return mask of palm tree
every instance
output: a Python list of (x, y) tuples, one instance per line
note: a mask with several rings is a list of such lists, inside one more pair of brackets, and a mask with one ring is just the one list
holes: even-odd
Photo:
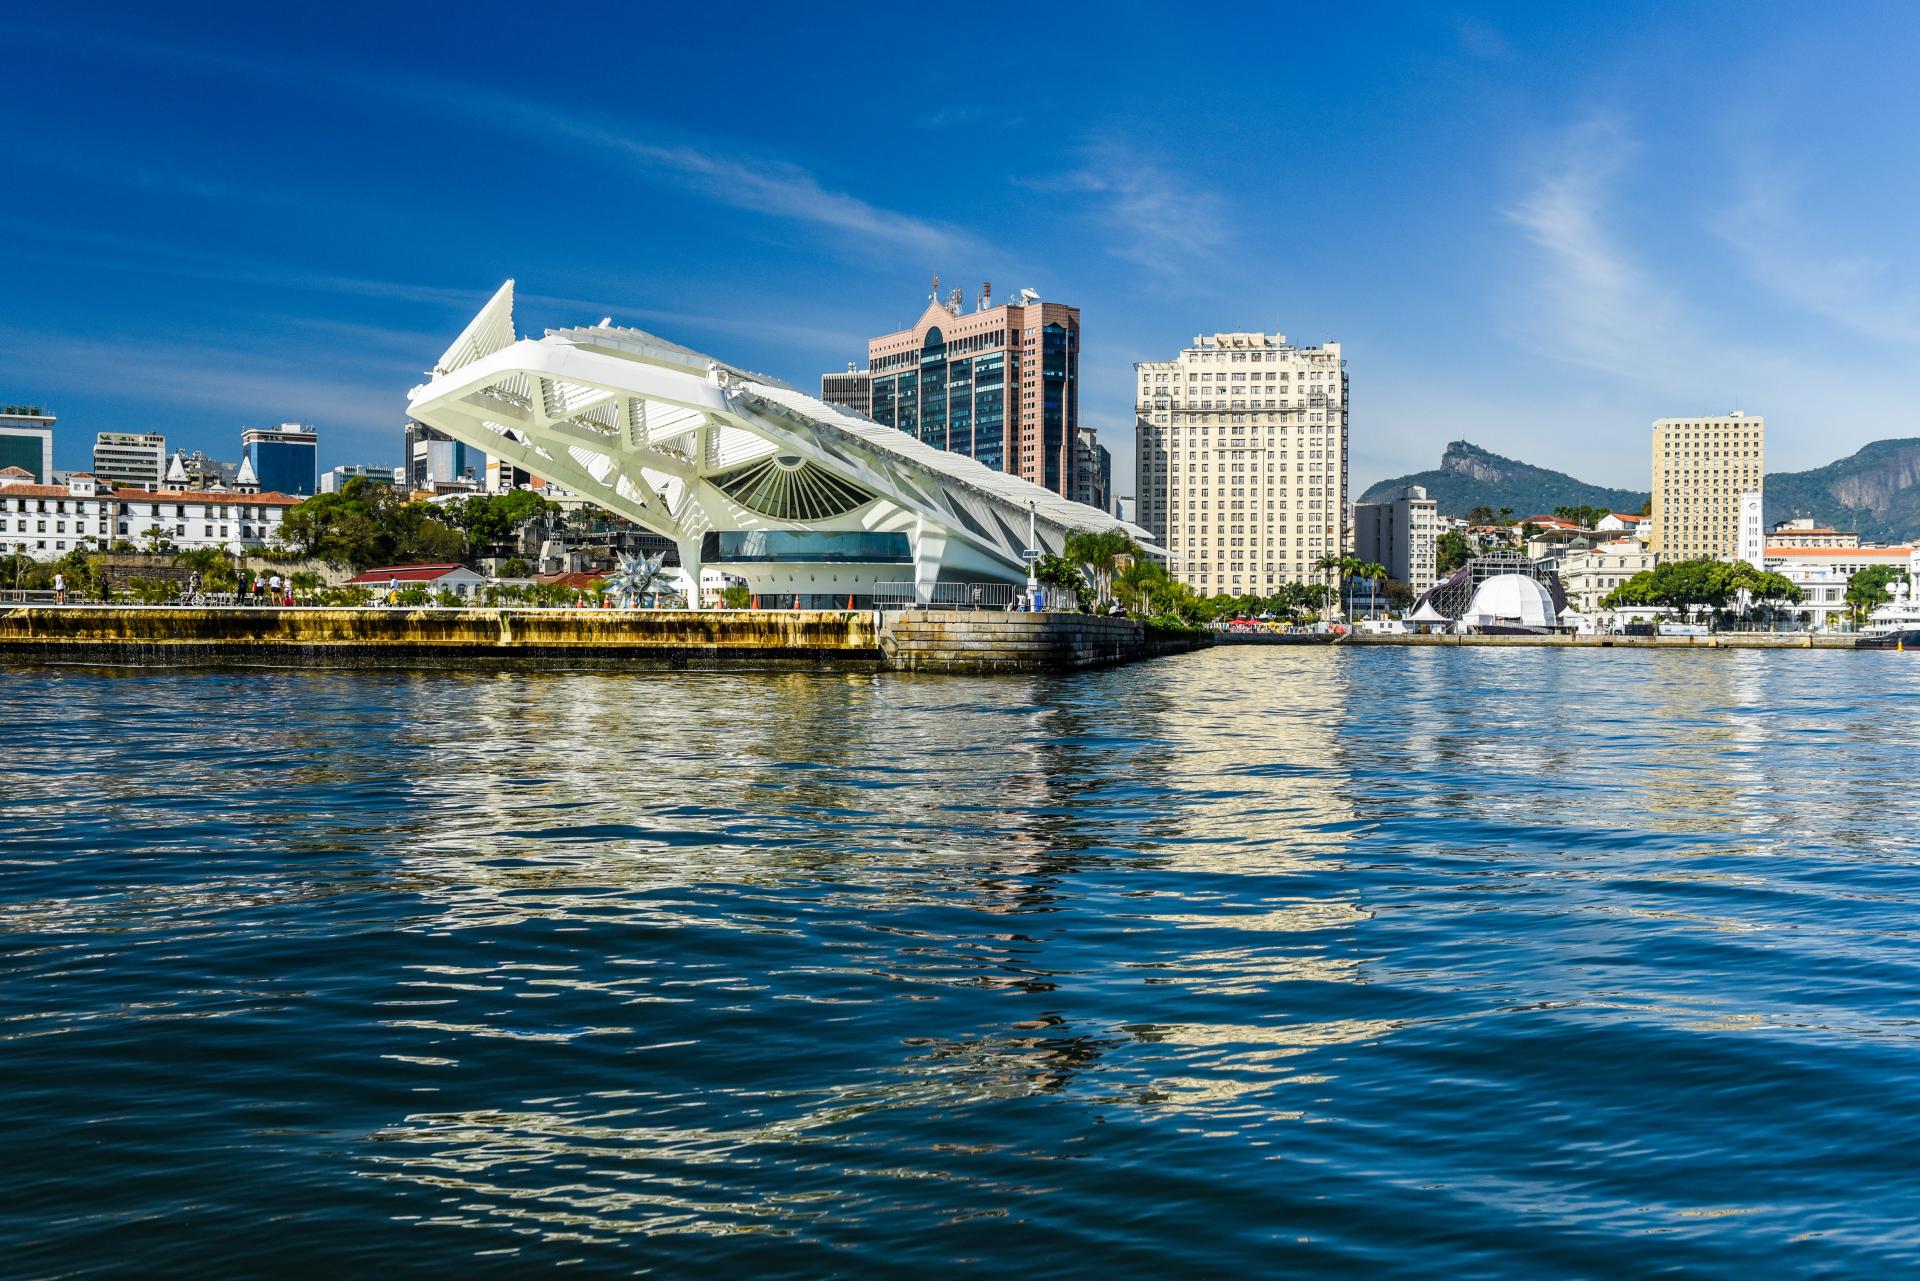
[(1335, 591), (1338, 595), (1338, 575), (1343, 571), (1343, 558), (1337, 553), (1327, 553), (1318, 560), (1315, 567), (1320, 571), (1336, 577)]
[(1357, 576), (1370, 581), (1372, 606), (1377, 610), (1379, 599), (1380, 583), (1390, 576), (1389, 569), (1379, 562), (1364, 562), (1358, 569)]
[(1092, 575), (1097, 604), (1104, 604), (1109, 595), (1113, 573), (1118, 559), (1123, 556), (1140, 559), (1140, 548), (1121, 528), (1115, 528), (1098, 532), (1077, 532), (1068, 536), (1063, 546), (1063, 558), (1085, 566)]
[(1172, 598), (1166, 590), (1171, 581), (1164, 567), (1159, 562), (1140, 556), (1113, 576), (1113, 587), (1117, 597), (1143, 615), (1151, 615), (1154, 597), (1158, 594), (1164, 601)]
[[(1337, 598), (1352, 578), (1361, 576), (1364, 565), (1357, 557), (1335, 553), (1330, 553), (1320, 558), (1316, 566), (1320, 570), (1330, 572), (1335, 575), (1335, 593)], [(1347, 615), (1351, 617), (1352, 607), (1350, 597), (1347, 602)]]

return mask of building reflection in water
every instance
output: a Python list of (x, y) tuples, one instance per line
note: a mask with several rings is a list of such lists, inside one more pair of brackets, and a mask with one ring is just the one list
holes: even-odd
[[(387, 1007), (388, 1053), (452, 1096), (505, 1045), (537, 1046), (564, 1062), (539, 1105), (500, 1097), (454, 1111), (419, 1110), (381, 1133), (368, 1174), (454, 1194), (470, 1221), (590, 1234), (761, 1230), (899, 1195), (906, 1183), (992, 1182), (1001, 1163), (942, 1150), (933, 1118), (975, 1108), (985, 1117), (1047, 1099), (1154, 1120), (1194, 1116), (1256, 1129), (1305, 1116), (1330, 1067), (1324, 1051), (1387, 1036), (1391, 1021), (1350, 1017), (1327, 992), (1362, 983), (1364, 908), (1339, 886), (1338, 865), (1355, 821), (1340, 741), (1355, 695), (1343, 666), (1318, 653), (1276, 673), (1256, 704), (1174, 664), (1147, 682), (1123, 674), (985, 681), (857, 675), (508, 678), (475, 680), (462, 689), (458, 729), (425, 733), (435, 773), (422, 781), (396, 871), (425, 910), (408, 928), (448, 942), (464, 959), (411, 971)], [(794, 1052), (763, 1086), (714, 1093), (698, 1088), (702, 1060), (736, 1066), (751, 1036), (786, 1038)], [(778, 1194), (794, 1170), (819, 1166), (819, 1187), (806, 1195)], [(885, 1136), (886, 1169), (867, 1170), (856, 1155)], [(1019, 1149), (998, 1137), (983, 1119), (983, 1153)], [(604, 1070), (580, 1073), (567, 1054), (596, 1055)]]
[[(1902, 770), (1906, 666), (1894, 655), (1435, 650), (1225, 650), (1069, 679), (978, 680), (850, 674), (149, 673), (88, 683), (48, 677), (21, 705), (6, 773), (7, 924), (16, 932), (9, 1049), (94, 1043), (96, 1065), (149, 1061), (151, 1044), (178, 1036), (187, 1067), (154, 1078), (211, 1151), (298, 1158), (300, 1193), (347, 1173), (378, 1215), (472, 1232), (476, 1254), (532, 1242), (618, 1241), (658, 1256), (672, 1237), (786, 1234), (838, 1246), (892, 1224), (896, 1242), (975, 1216), (1019, 1217), (1064, 1185), (1077, 1213), (1155, 1214), (1165, 1173), (1206, 1207), (1290, 1163), (1295, 1187), (1394, 1205), (1394, 1188), (1452, 1186), (1493, 1206), (1576, 1207), (1616, 1171), (1618, 1146), (1566, 1046), (1608, 1044), (1629, 1078), (1646, 1046), (1701, 1064), (1741, 1062), (1708, 1035), (1751, 1038), (1761, 1076), (1802, 1036), (1809, 1064), (1844, 1043), (1901, 1044), (1897, 967), (1917, 802)], [(1510, 1165), (1498, 1127), (1463, 1146), (1459, 1130), (1504, 1105), (1461, 1084), (1483, 1076), (1544, 1100), (1593, 1139), (1558, 1182)]]

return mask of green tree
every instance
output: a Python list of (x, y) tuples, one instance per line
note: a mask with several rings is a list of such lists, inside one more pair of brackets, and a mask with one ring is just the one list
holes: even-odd
[(1448, 530), (1436, 540), (1436, 568), (1439, 576), (1444, 577), (1464, 565), (1471, 559), (1472, 551), (1464, 532), (1459, 530)]
[(442, 517), (447, 514), (430, 504), (409, 502), (392, 488), (357, 476), (335, 493), (315, 495), (287, 511), (279, 535), (281, 543), (300, 555), (362, 570), (377, 564), (428, 561), (460, 562), (467, 556), (466, 536)]
[(1588, 505), (1556, 506), (1554, 514), (1561, 519), (1569, 521), (1585, 529), (1593, 529), (1611, 513), (1607, 509)]
[(1760, 571), (1743, 562), (1731, 563), (1703, 558), (1662, 564), (1650, 571), (1643, 571), (1618, 587), (1601, 602), (1603, 608), (1644, 607), (1672, 610), (1685, 615), (1702, 608), (1721, 610), (1742, 591), (1753, 601), (1774, 601), (1796, 603), (1803, 597), (1799, 589), (1781, 575)]
[(100, 599), (107, 590), (99, 558), (75, 549), (53, 563), (48, 578), (50, 583), (53, 572), (61, 575), (65, 583), (70, 599)]
[(43, 580), (50, 581), (50, 570), (22, 553), (12, 553), (0, 558), (0, 587), (9, 590), (39, 590), (44, 584)]
[(1161, 563), (1145, 556), (1138, 556), (1114, 576), (1113, 583), (1114, 594), (1130, 611), (1144, 615), (1172, 611), (1176, 604), (1175, 584)]
[(751, 589), (744, 584), (735, 583), (727, 586), (722, 590), (721, 597), (722, 607), (729, 609), (744, 609), (750, 606), (752, 598)]
[(1078, 595), (1087, 592), (1087, 584), (1078, 564), (1062, 556), (1045, 555), (1036, 562), (1034, 568), (1034, 579), (1041, 585), (1054, 591), (1072, 592)]
[(1892, 601), (1891, 585), (1897, 582), (1904, 582), (1907, 578), (1906, 571), (1891, 566), (1878, 565), (1866, 567), (1850, 576), (1844, 597), (1850, 608), (1850, 614), (1857, 627), (1875, 607)]
[(1479, 505), (1474, 507), (1468, 512), (1467, 517), (1469, 524), (1478, 526), (1483, 525), (1490, 525), (1495, 523), (1495, 515), (1493, 509), (1486, 505)]
[[(1360, 575), (1364, 565), (1356, 556), (1329, 553), (1321, 557), (1316, 563), (1316, 568), (1333, 576), (1335, 581), (1335, 597), (1343, 594), (1345, 586), (1351, 579)], [(1351, 615), (1351, 603), (1349, 599), (1347, 613)]]
[(1141, 559), (1141, 549), (1122, 529), (1116, 528), (1095, 532), (1081, 531), (1070, 534), (1063, 545), (1063, 555), (1067, 560), (1086, 567), (1091, 574), (1096, 605), (1104, 605), (1111, 596), (1112, 579), (1119, 561), (1123, 558)]
[(543, 518), (554, 505), (541, 496), (527, 490), (516, 490), (503, 494), (470, 496), (448, 504), (444, 507), (447, 523), (462, 530), (474, 545), (492, 546), (509, 542), (524, 523)]
[(196, 548), (181, 553), (175, 557), (175, 566), (198, 574), (202, 588), (207, 591), (228, 592), (236, 590), (238, 572), (233, 559), (221, 548)]

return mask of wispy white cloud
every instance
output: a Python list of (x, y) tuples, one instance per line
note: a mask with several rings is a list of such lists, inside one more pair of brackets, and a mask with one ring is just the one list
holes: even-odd
[(187, 247), (160, 240), (19, 220), (0, 219), (0, 256), (30, 259), (39, 263), (64, 263), (97, 270), (129, 271), (175, 278), (248, 285), (264, 288), (332, 293), (437, 305), (453, 309), (478, 308), (498, 282), (471, 289), (452, 288), (283, 267), (232, 255)]
[(1476, 60), (1492, 62), (1510, 60), (1514, 55), (1514, 49), (1502, 31), (1490, 22), (1469, 16), (1459, 16), (1454, 21), (1454, 30), (1457, 43), (1462, 51)]
[(665, 130), (647, 122), (622, 126), (604, 118), (558, 110), (526, 99), (450, 82), (419, 81), (381, 86), (385, 92), (404, 93), (417, 103), (455, 115), (463, 124), (484, 120), (550, 146), (558, 138), (654, 178), (668, 181), (715, 203), (822, 230), (864, 247), (877, 243), (937, 259), (981, 256), (985, 249), (974, 235), (949, 224), (880, 206), (851, 192), (833, 189), (802, 165), (723, 146), (664, 136)]
[(984, 109), (977, 105), (952, 105), (925, 113), (914, 120), (917, 128), (935, 130), (967, 126), (978, 123), (987, 118)]
[(1835, 235), (1833, 228), (1814, 229), (1803, 211), (1804, 182), (1789, 163), (1776, 156), (1754, 152), (1741, 159), (1741, 198), (1711, 226), (1734, 251), (1753, 280), (1788, 303), (1849, 331), (1877, 341), (1909, 345), (1920, 343), (1920, 295), (1888, 255), (1834, 252), (1836, 245), (1854, 243), (1851, 237)]
[(226, 415), (237, 423), (294, 419), (315, 422), (331, 430), (330, 455), (341, 440), (382, 439), (405, 418), (407, 389), (419, 380), (409, 360), (352, 358), (331, 368), (317, 368), (314, 359), (191, 341), (103, 339), (33, 329), (0, 330), (0, 372), (31, 371), (34, 385), (48, 389), (49, 399), (63, 391), (83, 391), (90, 397), (133, 404), (163, 403)]
[[(1583, 468), (1618, 457), (1620, 444), (1656, 417), (1742, 407), (1768, 416), (1768, 462), (1779, 469), (1821, 464), (1912, 418), (1904, 372), (1883, 359), (1860, 358), (1846, 345), (1835, 346), (1823, 364), (1845, 378), (1808, 379), (1809, 333), (1800, 321), (1757, 304), (1729, 307), (1751, 289), (1746, 275), (1707, 251), (1715, 244), (1711, 230), (1631, 198), (1643, 149), (1617, 117), (1595, 116), (1561, 135), (1506, 218), (1525, 240), (1509, 292), (1520, 306), (1510, 325), (1517, 341), (1536, 353), (1604, 376), (1584, 383), (1521, 371), (1538, 385), (1519, 405), (1476, 396), (1467, 411), (1488, 424), (1505, 418), (1509, 425), (1484, 443), (1550, 465)], [(1920, 315), (1892, 290), (1880, 263), (1814, 258), (1805, 266), (1783, 262), (1799, 234), (1770, 199), (1743, 204), (1723, 234), (1746, 238), (1746, 269), (1811, 310), (1835, 320), (1920, 339)], [(1612, 424), (1559, 446), (1576, 457), (1537, 456), (1539, 396), (1555, 396), (1559, 421)], [(1615, 470), (1613, 483), (1646, 483)]]
[[(102, 51), (128, 60), (245, 78), (320, 95), (342, 92), (408, 102), (453, 118), (464, 128), (498, 126), (542, 146), (562, 138), (672, 182), (712, 202), (827, 231), (864, 245), (877, 242), (936, 258), (981, 256), (982, 244), (968, 232), (938, 221), (886, 208), (847, 191), (835, 190), (803, 166), (739, 149), (682, 138), (662, 141), (663, 128), (648, 122), (620, 125), (606, 119), (556, 109), (531, 100), (458, 81), (311, 66), (292, 68), (280, 63), (219, 53), (203, 48), (115, 38), (101, 44)], [(180, 176), (146, 170), (141, 182), (186, 183)], [(212, 200), (221, 194), (215, 185), (181, 189)], [(58, 33), (36, 29), (32, 35), (51, 41)]]
[(532, 293), (516, 293), (517, 302), (564, 311), (590, 320), (609, 316), (615, 324), (643, 328), (662, 326), (663, 336), (686, 342), (684, 335), (691, 330), (777, 340), (791, 346), (843, 350), (858, 356), (865, 352), (867, 338), (852, 328), (833, 329), (800, 321), (786, 321), (770, 315), (765, 307), (746, 309), (742, 314), (724, 315), (644, 307), (625, 303)]
[(1636, 260), (1610, 225), (1617, 209), (1614, 190), (1640, 148), (1616, 120), (1597, 116), (1565, 133), (1524, 199), (1506, 213), (1534, 248), (1524, 289), (1530, 315), (1523, 331), (1536, 350), (1596, 370), (1639, 378), (1668, 363), (1667, 351), (1681, 326), (1679, 300)]
[(1107, 235), (1110, 253), (1162, 276), (1177, 276), (1189, 269), (1214, 263), (1231, 240), (1227, 198), (1129, 143), (1106, 138), (1086, 148), (1081, 167), (1053, 178), (1027, 180), (1024, 185), (1045, 192), (1083, 193), (1091, 199), (1094, 216)]

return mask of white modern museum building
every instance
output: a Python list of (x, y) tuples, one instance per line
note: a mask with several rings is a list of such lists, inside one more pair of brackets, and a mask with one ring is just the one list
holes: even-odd
[(720, 568), (760, 595), (820, 603), (908, 594), (922, 602), (965, 599), (971, 584), (1025, 584), (1029, 552), (1058, 554), (1070, 533), (1119, 527), (1145, 545), (1148, 531), (964, 456), (938, 449), (766, 376), (748, 372), (641, 330), (602, 324), (549, 331), (539, 340), (515, 337), (512, 281), (507, 281), (454, 342), (410, 398), (411, 417), (543, 479), (549, 479), (675, 543), (685, 571)]

